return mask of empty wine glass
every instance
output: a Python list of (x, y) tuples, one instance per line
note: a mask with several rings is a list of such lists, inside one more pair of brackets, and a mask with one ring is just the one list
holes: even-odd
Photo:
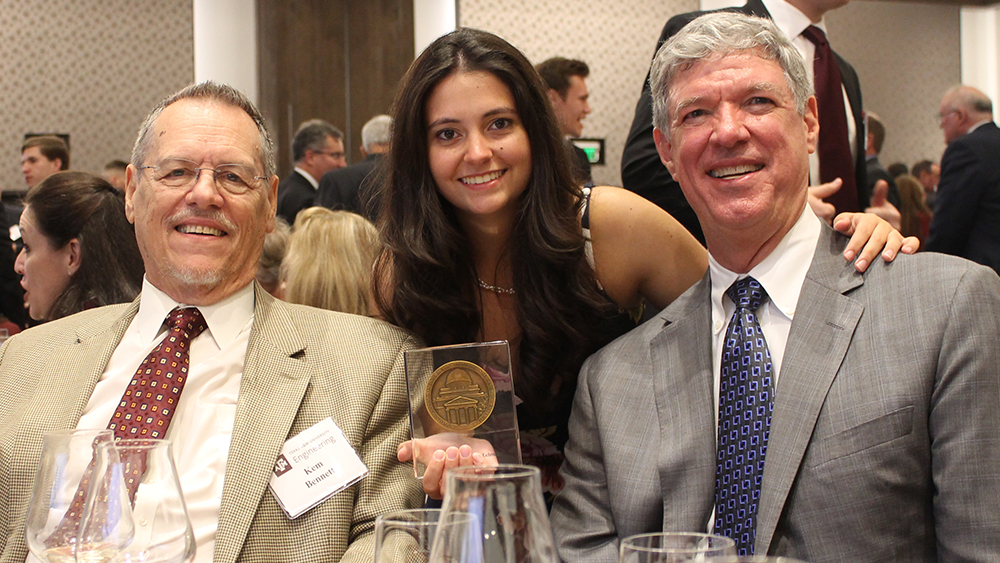
[(802, 560), (792, 558), (779, 556), (771, 556), (756, 555), (752, 556), (734, 556), (712, 557), (705, 560), (705, 563), (806, 563)]
[(464, 513), (454, 513), (444, 516), (442, 509), (414, 509), (396, 511), (377, 516), (375, 530), (375, 563), (394, 563), (398, 562), (415, 563), (427, 563), (436, 533), (441, 525), (451, 524), (466, 525), (471, 521), (471, 516)]
[(619, 563), (680, 563), (690, 561), (701, 561), (713, 556), (736, 556), (735, 542), (731, 539), (721, 536), (699, 533), (679, 533), (666, 532), (635, 535), (626, 538), (621, 542)]
[[(430, 560), (436, 562), (483, 563), (554, 563), (558, 562), (549, 520), (541, 491), (540, 473), (538, 468), (520, 465), (501, 465), (494, 467), (469, 466), (452, 469), (446, 473), (447, 486), (443, 504), (443, 513), (434, 542)], [(469, 518), (456, 521), (447, 520), (452, 514), (467, 513)]]
[(171, 443), (167, 440), (129, 439), (100, 445), (79, 534), (81, 548), (77, 550), (77, 561), (109, 561), (181, 563), (193, 561), (195, 553), (195, 542), (173, 459)]
[(79, 528), (90, 478), (93, 471), (98, 445), (112, 443), (114, 438), (111, 430), (61, 430), (44, 433), (42, 437), (42, 450), (26, 518), (26, 540), (30, 553), (40, 561), (51, 563), (66, 563), (75, 561)]

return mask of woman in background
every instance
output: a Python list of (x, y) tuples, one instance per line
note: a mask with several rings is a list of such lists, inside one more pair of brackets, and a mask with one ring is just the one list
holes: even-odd
[(346, 211), (333, 211), (320, 207), (312, 207), (302, 211), (297, 215), (287, 252), (281, 266), (280, 274), (282, 298), (287, 301), (332, 310), (368, 316), (372, 315), (371, 282), (372, 265), (381, 248), (378, 239), (378, 234), (373, 224), (362, 216)]
[(15, 262), (15, 271), (22, 275), (21, 285), (25, 288), (25, 301), (32, 319), (43, 322), (67, 316), (86, 309), (112, 304), (132, 301), (140, 291), (144, 270), (133, 227), (125, 217), (123, 195), (103, 179), (87, 173), (68, 171), (54, 174), (28, 191), (19, 224), (24, 245)]
[(926, 203), (926, 193), (920, 181), (914, 176), (906, 174), (895, 179), (900, 197), (901, 233), (905, 236), (915, 236), (923, 243), (927, 238), (933, 213)]
[(283, 218), (278, 215), (275, 222), (275, 227), (273, 231), (265, 235), (265, 240), (255, 276), (256, 281), (270, 294), (280, 299), (282, 295), (279, 290), (280, 286), (280, 267), (286, 253), (291, 233), (291, 228)]

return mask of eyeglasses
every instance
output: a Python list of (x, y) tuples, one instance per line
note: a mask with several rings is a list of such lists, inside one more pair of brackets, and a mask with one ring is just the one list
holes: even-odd
[(332, 158), (337, 160), (344, 159), (347, 153), (343, 152), (334, 152), (318, 151), (313, 151), (314, 153), (326, 155)]
[(938, 113), (937, 116), (938, 123), (939, 123), (943, 122), (945, 118), (949, 115), (954, 113), (958, 113), (959, 110), (955, 109), (951, 109), (942, 113)]
[(225, 164), (214, 168), (207, 168), (197, 167), (196, 163), (190, 161), (175, 159), (167, 159), (154, 166), (150, 165), (138, 167), (142, 170), (154, 170), (153, 180), (157, 183), (168, 188), (180, 189), (189, 188), (197, 182), (202, 171), (212, 171), (216, 188), (235, 195), (245, 194), (260, 185), (256, 180), (267, 180), (266, 176), (257, 176), (255, 169), (247, 165), (231, 164)]

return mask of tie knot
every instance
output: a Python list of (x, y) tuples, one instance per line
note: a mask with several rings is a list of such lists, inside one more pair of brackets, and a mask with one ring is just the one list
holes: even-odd
[(756, 311), (759, 307), (767, 298), (767, 294), (763, 287), (753, 278), (748, 276), (737, 280), (727, 289), (726, 293), (732, 301), (736, 304), (737, 308), (746, 308), (752, 311)]
[(183, 332), (188, 340), (195, 338), (208, 327), (199, 309), (195, 308), (176, 308), (169, 313), (165, 322), (169, 330), (175, 330)]
[(827, 39), (823, 30), (815, 26), (811, 25), (802, 32), (803, 36), (815, 45), (819, 47), (823, 47), (827, 45)]

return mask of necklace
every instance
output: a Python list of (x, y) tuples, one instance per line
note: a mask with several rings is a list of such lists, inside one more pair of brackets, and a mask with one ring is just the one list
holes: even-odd
[(493, 285), (488, 284), (482, 280), (478, 278), (479, 287), (486, 290), (499, 294), (512, 295), (516, 294), (515, 288), (506, 288), (500, 287)]

